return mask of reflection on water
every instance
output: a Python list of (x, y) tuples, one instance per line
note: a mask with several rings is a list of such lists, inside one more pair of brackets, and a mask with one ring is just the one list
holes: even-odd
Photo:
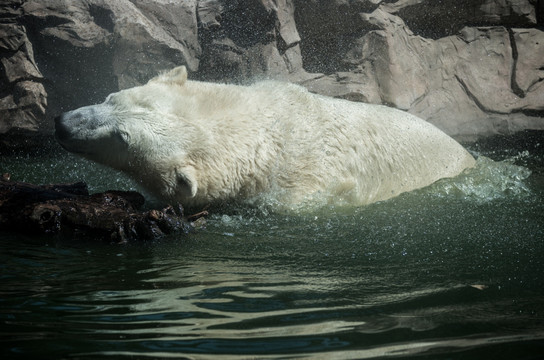
[[(290, 358), (357, 359), (380, 358), (471, 359), (538, 359), (544, 352), (544, 291), (541, 284), (544, 271), (544, 183), (542, 154), (515, 152), (502, 164), (481, 157), (477, 168), (455, 179), (444, 180), (428, 188), (362, 208), (325, 208), (311, 212), (277, 213), (261, 208), (226, 209), (209, 216), (207, 228), (187, 237), (170, 237), (154, 243), (125, 245), (97, 244), (79, 239), (29, 238), (11, 234), (0, 234), (0, 337), (2, 358), (63, 358), (94, 359), (98, 357), (131, 358)], [(118, 175), (76, 159), (2, 159), (2, 172), (9, 171), (17, 178), (36, 182), (88, 180), (93, 190), (136, 186)]]

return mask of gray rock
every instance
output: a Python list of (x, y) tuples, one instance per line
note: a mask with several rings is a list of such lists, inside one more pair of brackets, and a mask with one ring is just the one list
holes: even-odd
[(179, 3), (160, 1), (153, 2), (120, 0), (116, 1), (94, 0), (75, 1), (55, 0), (42, 1), (31, 0), (24, 2), (19, 23), (24, 24), (30, 38), (32, 38), (39, 70), (48, 81), (44, 82), (48, 101), (45, 132), (50, 132), (52, 128), (52, 118), (57, 114), (68, 109), (102, 101), (109, 93), (140, 84), (160, 72), (181, 63), (186, 64), (192, 72), (198, 69), (200, 48), (196, 34), (196, 1), (186, 1)]
[(200, 78), (211, 81), (230, 81), (243, 82), (257, 78), (280, 78), (287, 79), (290, 75), (302, 71), (302, 60), (299, 46), (300, 38), (295, 24), (293, 3), (288, 0), (271, 1), (267, 0), (207, 0), (198, 3), (198, 16), (201, 22), (199, 36), (203, 50), (201, 66), (199, 70)]
[(247, 83), (265, 77), (301, 83), (314, 92), (356, 101), (387, 104), (419, 115), (456, 137), (466, 139), (527, 129), (544, 129), (544, 30), (544, 1), (530, 0), (259, 0), (192, 0), (177, 2), (166, 0), (4, 0), (0, 5), (0, 143), (18, 132), (25, 134), (52, 134), (52, 117), (68, 109), (103, 101), (106, 94), (143, 83), (159, 72), (177, 65), (187, 65), (193, 79)]
[(514, 29), (512, 30), (515, 47), (515, 57), (516, 59), (514, 76), (514, 84), (519, 96), (526, 99), (524, 109), (533, 110), (544, 110), (544, 31), (536, 29)]
[[(464, 27), (457, 34), (433, 40), (414, 34), (402, 19), (384, 10), (388, 7), (382, 6), (368, 14), (359, 14), (360, 26), (371, 30), (362, 32), (362, 37), (350, 39), (343, 47), (341, 56), (332, 67), (344, 69), (327, 76), (315, 78), (304, 84), (311, 90), (333, 96), (368, 102), (387, 104), (421, 116), (457, 138), (470, 139), (499, 133), (516, 131), (526, 126), (533, 129), (543, 129), (542, 108), (544, 103), (542, 87), (544, 56), (542, 52), (543, 32), (537, 29), (508, 29), (502, 26), (486, 27)], [(349, 70), (350, 77), (345, 75), (345, 68)]]
[(402, 18), (413, 31), (420, 35), (435, 39), (455, 34), (465, 27), (484, 26), (533, 27), (537, 24), (536, 17), (536, 11), (534, 1), (528, 0), (443, 0), (439, 1), (433, 0), (401, 0), (383, 4), (385, 10)]
[(34, 60), (33, 48), (27, 36), (25, 28), (19, 24), (9, 23), (0, 24), (0, 62), (1, 66), (0, 83), (0, 135), (13, 136), (20, 132), (34, 132), (38, 131), (43, 120), (47, 106), (46, 93), (42, 84), (44, 79)]

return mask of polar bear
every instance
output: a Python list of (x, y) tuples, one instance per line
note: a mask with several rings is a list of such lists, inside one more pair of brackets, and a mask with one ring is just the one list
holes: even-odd
[(63, 114), (55, 120), (56, 139), (66, 150), (127, 173), (138, 180), (151, 193), (168, 202), (178, 202), (190, 206), (202, 206), (212, 203), (267, 197), (286, 207), (309, 202), (339, 203), (361, 205), (388, 199), (404, 192), (424, 187), (442, 178), (456, 176), (466, 168), (474, 166), (475, 160), (461, 145), (429, 123), (408, 113), (384, 106), (359, 103), (312, 94), (301, 86), (267, 80), (248, 86), (211, 83), (187, 80), (187, 72), (183, 65), (151, 79), (147, 84), (110, 94), (102, 104), (87, 106)]

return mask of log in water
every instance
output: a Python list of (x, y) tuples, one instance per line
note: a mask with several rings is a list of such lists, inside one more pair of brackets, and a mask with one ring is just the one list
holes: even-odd
[(6, 173), (0, 179), (0, 230), (19, 232), (32, 235), (61, 234), (68, 236), (78, 233), (89, 239), (122, 243), (130, 241), (156, 239), (175, 232), (180, 233), (189, 231), (191, 225), (183, 219), (183, 211), (180, 205), (177, 211), (171, 206), (159, 210), (139, 211), (145, 201), (142, 195), (133, 191), (109, 191), (90, 195), (86, 184), (82, 182), (67, 184), (38, 185), (10, 180), (11, 176)]

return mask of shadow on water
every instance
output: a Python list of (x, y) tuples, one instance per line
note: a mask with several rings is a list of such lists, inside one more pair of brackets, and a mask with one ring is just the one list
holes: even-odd
[[(477, 167), (457, 178), (441, 181), (427, 188), (362, 208), (327, 207), (310, 212), (278, 213), (266, 208), (241, 207), (211, 214), (206, 228), (185, 238), (173, 236), (151, 243), (121, 246), (55, 238), (28, 238), (13, 234), (0, 234), (0, 337), (2, 358), (173, 358), (328, 358), (354, 359), (377, 358), (468, 359), (538, 359), (544, 352), (544, 291), (541, 284), (544, 271), (544, 185), (542, 148), (536, 140), (507, 148), (474, 143), (470, 148), (480, 155)], [(138, 185), (111, 171), (65, 155), (59, 157), (2, 159), (2, 172), (9, 171), (20, 180), (38, 182), (88, 181), (93, 192), (112, 188), (134, 188)]]

